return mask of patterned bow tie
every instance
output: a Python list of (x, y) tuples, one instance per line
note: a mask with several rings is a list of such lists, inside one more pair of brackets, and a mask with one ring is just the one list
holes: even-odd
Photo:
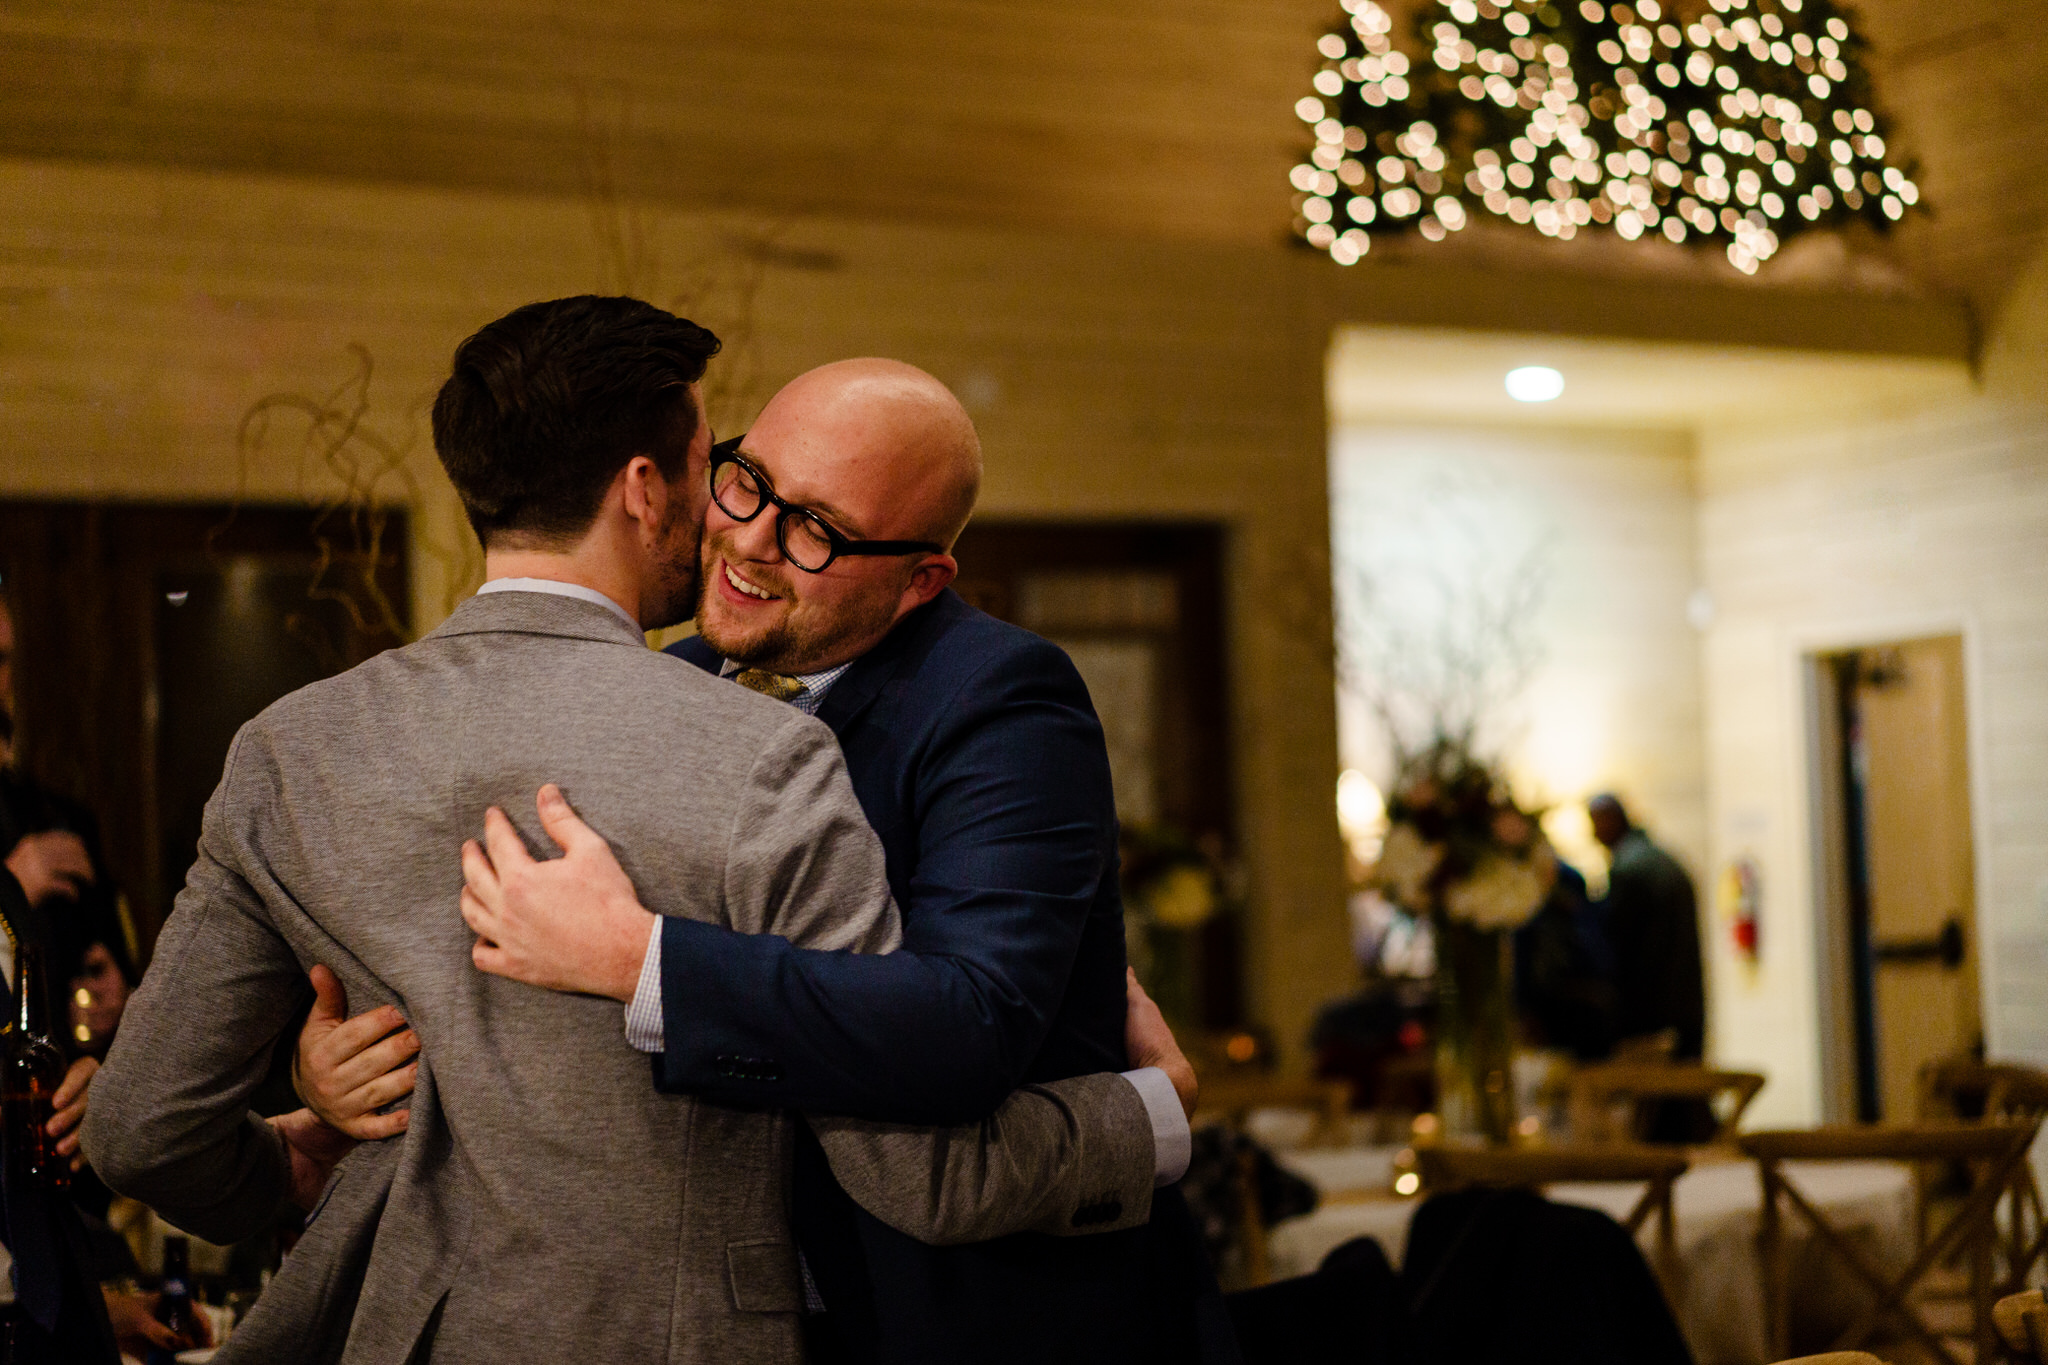
[(757, 668), (742, 668), (732, 675), (732, 679), (740, 685), (779, 701), (790, 702), (807, 691), (806, 685), (796, 677)]

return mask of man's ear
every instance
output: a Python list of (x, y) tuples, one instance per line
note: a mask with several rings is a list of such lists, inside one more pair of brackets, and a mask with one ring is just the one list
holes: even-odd
[(899, 605), (899, 616), (928, 603), (953, 582), (958, 574), (958, 563), (950, 554), (929, 555), (913, 570), (902, 601)]
[(668, 499), (672, 494), (668, 481), (649, 457), (636, 454), (621, 471), (618, 478), (622, 486), (622, 506), (624, 511), (647, 531), (657, 530), (663, 523)]

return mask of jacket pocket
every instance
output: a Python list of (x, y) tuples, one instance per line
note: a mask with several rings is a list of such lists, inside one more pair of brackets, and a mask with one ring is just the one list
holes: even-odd
[(804, 1307), (800, 1274), (794, 1243), (784, 1240), (731, 1241), (727, 1245), (727, 1257), (735, 1307), (741, 1312), (796, 1313)]

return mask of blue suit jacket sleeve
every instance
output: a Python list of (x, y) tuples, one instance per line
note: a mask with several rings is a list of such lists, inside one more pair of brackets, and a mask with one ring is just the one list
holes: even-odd
[(1062, 651), (1032, 636), (1027, 644), (999, 652), (943, 696), (920, 696), (902, 719), (921, 733), (908, 750), (881, 760), (902, 799), (883, 834), (904, 922), (903, 948), (883, 957), (797, 949), (785, 940), (676, 919), (664, 926), (662, 959), (665, 1050), (655, 1061), (660, 1085), (729, 1103), (773, 1105), (894, 1122), (948, 1125), (980, 1119), (1023, 1080), (1062, 1002), (1077, 949), (1105, 879), (1116, 876), (1114, 807), (1102, 733), (1080, 678)]

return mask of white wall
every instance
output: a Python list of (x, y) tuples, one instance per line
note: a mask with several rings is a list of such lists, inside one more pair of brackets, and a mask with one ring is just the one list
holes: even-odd
[[(1544, 659), (1518, 702), (1504, 709), (1496, 740), (1524, 800), (1572, 804), (1603, 788), (1621, 792), (1649, 828), (1698, 874), (1706, 851), (1699, 643), (1686, 611), (1697, 582), (1695, 502), (1689, 439), (1668, 432), (1405, 425), (1339, 428), (1331, 442), (1331, 506), (1340, 598), (1346, 592), (1343, 562), (1361, 561), (1389, 580), (1413, 586), (1422, 565), (1455, 577), (1472, 568), (1503, 574), (1534, 548), (1547, 566), (1548, 585), (1535, 624)], [(1342, 760), (1383, 784), (1389, 773), (1380, 729), (1355, 698), (1339, 701)], [(1428, 589), (1419, 589), (1391, 607), (1428, 610)], [(1591, 840), (1567, 855), (1584, 857)]]
[(1717, 613), (1705, 642), (1709, 847), (1714, 867), (1746, 854), (1757, 858), (1764, 882), (1762, 963), (1754, 973), (1736, 963), (1723, 935), (1709, 933), (1713, 1051), (1723, 1062), (1755, 1066), (1773, 1078), (1751, 1113), (1757, 1123), (1807, 1123), (1821, 1118), (1820, 1024), (1802, 657), (1817, 649), (1961, 631), (1969, 679), (1983, 997), (1991, 1054), (2048, 1063), (2048, 641), (2048, 282), (2047, 259), (2017, 292), (1986, 353), (1984, 396), (1901, 418), (1812, 427), (1702, 433), (1698, 455), (1700, 561)]
[[(1952, 631), (1967, 638), (1983, 992), (1991, 1051), (2048, 1063), (2048, 1056), (2048, 727), (2048, 256), (2025, 280), (1985, 348), (1980, 393), (1908, 411), (1808, 423), (1778, 415), (1754, 428), (1715, 426), (1690, 437), (1641, 432), (1435, 425), (1339, 426), (1330, 443), (1334, 559), (1360, 558), (1381, 568), (1477, 561), (1496, 572), (1533, 544), (1548, 543), (1552, 582), (1537, 624), (1547, 660), (1498, 736), (1523, 795), (1558, 802), (1610, 785), (1622, 791), (1696, 874), (1709, 972), (1712, 1056), (1770, 1076), (1752, 1123), (1805, 1124), (1822, 1118), (1816, 900), (1811, 852), (1804, 660), (1812, 651)], [(1763, 877), (1763, 951), (1756, 965), (1738, 960), (1714, 893), (1717, 874), (1739, 856), (1755, 859)], [(1384, 781), (1387, 760), (1377, 725), (1353, 699), (1339, 708), (1341, 761)], [(1703, 634), (1688, 621), (1688, 598), (1700, 586), (1712, 606)]]

